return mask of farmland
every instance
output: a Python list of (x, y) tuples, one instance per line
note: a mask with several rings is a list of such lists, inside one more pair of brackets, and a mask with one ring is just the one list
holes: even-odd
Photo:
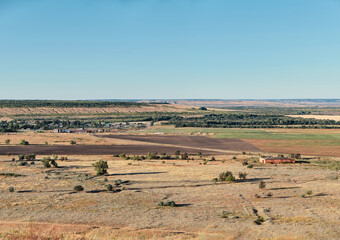
[[(25, 112), (26, 107), (19, 105), (1, 107), (3, 132), (0, 137), (0, 239), (209, 239), (338, 239), (340, 235), (339, 228), (339, 207), (340, 134), (338, 123), (326, 120), (312, 121), (287, 117), (286, 112), (278, 115), (279, 109), (242, 109), (223, 110), (171, 104), (135, 104), (112, 106), (107, 103), (91, 103), (90, 107), (84, 103), (73, 103), (67, 104), (63, 103), (37, 104)], [(295, 164), (262, 165), (258, 160), (260, 155), (282, 156), (291, 157), (291, 154), (299, 154)], [(176, 127), (176, 121), (210, 124), (211, 116), (220, 120), (215, 127)], [(224, 123), (237, 119), (247, 119), (238, 127), (226, 128)], [(67, 133), (53, 131), (57, 129), (78, 129), (91, 129), (91, 132)], [(94, 166), (107, 163), (108, 169), (101, 175)], [(274, 125), (281, 120), (295, 121), (293, 125), (286, 124)], [(265, 121), (253, 127), (260, 115)], [(294, 114), (301, 110), (291, 109)], [(85, 104), (80, 107), (73, 104)]]

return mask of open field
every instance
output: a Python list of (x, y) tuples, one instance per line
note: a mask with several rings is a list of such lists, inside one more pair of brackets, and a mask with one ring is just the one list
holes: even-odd
[(214, 138), (240, 139), (251, 144), (265, 152), (276, 153), (299, 153), (307, 155), (324, 156), (340, 156), (340, 129), (235, 129), (213, 128), (175, 128), (171, 126), (156, 126), (145, 130), (134, 131), (131, 133), (138, 134), (145, 134), (160, 133), (172, 135), (191, 135), (208, 136)]
[[(255, 162), (252, 170), (242, 165), (242, 161), (253, 158), (253, 155), (239, 155), (237, 160), (232, 160), (230, 156), (217, 156), (216, 160), (203, 165), (200, 159), (187, 161), (175, 160), (152, 160), (134, 161), (97, 155), (99, 156), (68, 156), (68, 161), (58, 161), (59, 168), (44, 169), (39, 161), (29, 166), (18, 166), (10, 161), (10, 157), (4, 156), (0, 157), (0, 227), (0, 239), (33, 239), (38, 234), (43, 240), (52, 235), (57, 239), (110, 239), (227, 239), (338, 239), (340, 235), (339, 226), (340, 182), (336, 177), (339, 173), (334, 170), (319, 167), (317, 163), (288, 165), (262, 165)], [(227, 169), (237, 176), (238, 172), (247, 172), (247, 179), (233, 183), (221, 182), (215, 183), (211, 180)], [(100, 159), (108, 161), (109, 169), (107, 176), (96, 176), (92, 164)], [(175, 201), (178, 207), (161, 207), (156, 205), (161, 201)], [(106, 184), (114, 184), (117, 179), (121, 180), (121, 184), (114, 188), (122, 191), (106, 191)], [(74, 192), (73, 187), (80, 184), (86, 189), (82, 192)], [(264, 222), (261, 226), (253, 223), (259, 216), (264, 218)], [(260, 190), (258, 186), (260, 180), (264, 180), (267, 188)], [(3, 173), (16, 173), (15, 177)], [(311, 195), (301, 196), (311, 190)], [(7, 191), (13, 185), (14, 192)]]
[(288, 115), (291, 117), (296, 117), (307, 118), (311, 118), (325, 120), (331, 120), (340, 121), (340, 116), (332, 115)]
[[(209, 150), (205, 148), (181, 147), (180, 145), (174, 146), (168, 146), (152, 144), (144, 145), (141, 144), (137, 145), (73, 145), (75, 146), (67, 145), (39, 145), (17, 146), (4, 146), (0, 147), (0, 155), (12, 155), (29, 154), (50, 155), (54, 154), (71, 155), (111, 155), (115, 153), (123, 153), (136, 155), (143, 154), (147, 154), (148, 152), (169, 153), (173, 154), (178, 150), (182, 152), (186, 152), (190, 154), (197, 154), (198, 151), (200, 151), (204, 154), (225, 154), (228, 150), (221, 149), (222, 152), (213, 149)], [(249, 143), (243, 143), (247, 146), (251, 146)]]
[(52, 115), (75, 114), (97, 114), (120, 113), (125, 113), (148, 112), (181, 112), (190, 110), (191, 108), (179, 105), (152, 105), (150, 106), (142, 106), (120, 107), (36, 107), (32, 108), (18, 107), (15, 108), (5, 107), (0, 108), (0, 116), (31, 115)]
[(211, 149), (231, 151), (243, 151), (260, 152), (261, 150), (250, 144), (241, 140), (237, 139), (221, 139), (211, 138), (204, 136), (181, 136), (165, 135), (167, 136), (161, 135), (131, 135), (123, 134), (125, 135), (119, 134), (121, 135), (105, 135), (106, 138), (110, 138), (143, 142), (173, 145), (189, 147), (193, 147), (197, 149)]

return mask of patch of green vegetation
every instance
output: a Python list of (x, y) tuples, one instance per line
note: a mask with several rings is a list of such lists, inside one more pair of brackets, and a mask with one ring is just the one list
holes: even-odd
[[(167, 128), (161, 128), (144, 130), (138, 131), (148, 133), (162, 132), (166, 134), (170, 133), (199, 134), (200, 133), (209, 134), (213, 134), (212, 137), (217, 138), (222, 138), (245, 139), (253, 139), (276, 140), (328, 140), (327, 144), (340, 145), (340, 134), (336, 133), (318, 134), (314, 134), (304, 133), (306, 134), (296, 133), (272, 132), (270, 130), (254, 129), (240, 129), (206, 128)], [(339, 140), (335, 142), (334, 140)]]

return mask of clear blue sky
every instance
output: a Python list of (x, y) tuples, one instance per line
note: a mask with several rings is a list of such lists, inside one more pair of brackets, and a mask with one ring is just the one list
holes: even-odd
[(0, 99), (98, 99), (121, 98), (131, 99), (146, 98), (215, 98), (229, 99), (252, 98), (340, 98), (340, 0), (156, 0), (0, 0)]

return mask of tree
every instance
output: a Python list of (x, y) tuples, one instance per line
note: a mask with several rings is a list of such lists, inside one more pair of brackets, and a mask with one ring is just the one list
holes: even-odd
[(23, 139), (22, 139), (19, 144), (22, 145), (29, 145), (29, 142)]
[(107, 162), (108, 161), (99, 160), (101, 161), (98, 161), (94, 164), (93, 165), (97, 173), (97, 175), (102, 175), (107, 174), (107, 169), (109, 168)]
[(10, 143), (10, 139), (6, 139), (5, 142), (5, 144), (9, 144)]

